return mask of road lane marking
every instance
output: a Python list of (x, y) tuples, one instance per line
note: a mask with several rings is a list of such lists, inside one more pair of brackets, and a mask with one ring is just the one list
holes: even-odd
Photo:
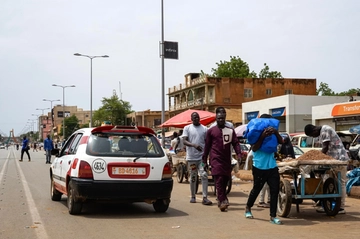
[(38, 227), (34, 229), (35, 232), (37, 236), (37, 238), (43, 239), (47, 239), (49, 238), (47, 234), (43, 224), (39, 213), (37, 209), (31, 193), (28, 184), (21, 168), (19, 165), (19, 162), (16, 157), (15, 153), (13, 153), (14, 155), (14, 159), (16, 163), (20, 177), (21, 180), (24, 188), (24, 191), (32, 220), (33, 222), (33, 226), (34, 226)]
[(4, 172), (7, 167), (7, 166), (9, 159), (10, 153), (9, 151), (7, 158), (6, 156), (6, 161), (5, 161), (0, 173), (0, 182), (3, 180)]

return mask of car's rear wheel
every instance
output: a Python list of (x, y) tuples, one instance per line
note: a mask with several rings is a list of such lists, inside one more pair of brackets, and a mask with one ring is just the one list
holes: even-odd
[(170, 203), (170, 199), (160, 199), (156, 200), (153, 204), (153, 207), (156, 212), (161, 213), (166, 212), (168, 208)]
[(68, 193), (67, 204), (69, 213), (73, 215), (80, 214), (82, 209), (82, 202), (76, 201), (75, 197), (76, 193), (76, 191), (73, 185), (73, 183), (74, 182), (70, 181), (68, 187)]
[(61, 199), (62, 193), (57, 190), (54, 185), (54, 181), (52, 177), (51, 179), (51, 199), (54, 201), (60, 201)]

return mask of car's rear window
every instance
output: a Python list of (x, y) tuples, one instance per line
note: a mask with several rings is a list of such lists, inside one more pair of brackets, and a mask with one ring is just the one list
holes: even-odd
[(89, 155), (97, 156), (120, 157), (132, 157), (130, 156), (139, 157), (163, 157), (164, 153), (158, 140), (156, 137), (150, 134), (147, 135), (143, 134), (125, 133), (107, 132), (105, 133), (99, 133), (91, 134), (88, 141), (86, 152)]

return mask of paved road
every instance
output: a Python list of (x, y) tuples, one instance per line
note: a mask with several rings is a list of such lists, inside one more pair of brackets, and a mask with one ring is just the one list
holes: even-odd
[[(45, 163), (44, 151), (36, 152), (31, 152), (32, 161), (28, 162), (26, 156), (23, 162), (19, 162), (20, 152), (11, 147), (7, 150), (0, 150), (0, 238), (20, 239), (25, 238), (55, 239), (74, 238), (80, 239), (99, 238), (170, 238), (175, 239), (190, 238), (287, 238), (358, 238), (360, 215), (360, 200), (348, 198), (346, 208), (347, 214), (330, 217), (316, 212), (312, 205), (311, 201), (305, 201), (300, 207), (300, 213), (297, 213), (294, 205), (289, 218), (283, 219), (284, 225), (273, 225), (268, 222), (269, 216), (268, 209), (253, 207), (253, 213), (256, 219), (244, 219), (244, 208), (248, 193), (251, 188), (251, 182), (234, 183), (233, 188), (229, 196), (231, 205), (228, 212), (220, 212), (216, 205), (205, 206), (200, 203), (189, 204), (189, 185), (185, 183), (178, 184), (174, 177), (174, 189), (169, 210), (163, 214), (155, 213), (151, 205), (143, 203), (137, 203), (124, 205), (112, 204), (85, 204), (82, 215), (74, 216), (68, 214), (66, 204), (66, 197), (63, 196), (62, 201), (56, 202), (51, 201), (50, 196), (49, 165)], [(209, 187), (210, 199), (215, 202), (211, 187)], [(197, 197), (201, 201), (201, 193)]]

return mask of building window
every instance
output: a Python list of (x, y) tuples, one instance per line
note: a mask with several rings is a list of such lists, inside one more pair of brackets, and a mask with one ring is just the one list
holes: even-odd
[(272, 94), (272, 89), (266, 89), (266, 94), (267, 96), (271, 96)]
[(252, 98), (252, 89), (244, 89), (244, 98)]
[(287, 89), (286, 91), (285, 89), (285, 94), (293, 94), (293, 91), (291, 89)]
[(192, 101), (193, 99), (193, 92), (190, 90), (188, 97), (188, 101)]

